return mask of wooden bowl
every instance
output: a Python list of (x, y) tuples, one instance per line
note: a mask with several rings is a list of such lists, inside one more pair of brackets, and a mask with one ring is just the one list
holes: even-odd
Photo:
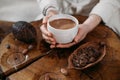
[[(80, 46), (69, 56), (68, 61), (68, 69), (73, 69), (71, 68), (82, 70), (92, 66), (96, 64), (101, 61), (104, 57), (106, 53), (106, 47), (105, 42), (99, 42), (101, 41), (97, 42), (88, 42)], [(84, 56), (84, 55), (88, 55), (91, 56), (89, 54), (92, 54), (92, 53), (90, 53), (90, 49), (92, 52), (93, 50), (93, 54), (95, 53), (96, 56), (97, 54), (96, 58), (94, 55), (94, 58), (95, 58), (93, 62), (90, 62), (90, 57), (86, 56), (88, 57)], [(84, 59), (84, 61), (81, 61), (82, 60)], [(83, 54), (83, 57), (80, 56), (82, 56)], [(73, 61), (76, 60), (75, 62)], [(85, 62), (83, 63), (81, 62)], [(82, 65), (84, 64), (84, 66)]]

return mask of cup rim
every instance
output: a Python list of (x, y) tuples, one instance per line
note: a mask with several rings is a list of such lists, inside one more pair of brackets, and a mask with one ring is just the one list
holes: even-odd
[[(59, 30), (59, 31), (67, 31), (67, 30), (70, 30), (77, 27), (76, 26), (78, 26), (79, 23), (78, 21), (77, 18), (75, 18), (74, 16), (68, 14), (57, 14), (49, 18), (47, 23), (47, 27), (50, 27), (56, 30)], [(66, 19), (69, 19), (75, 22), (75, 26), (71, 28), (68, 29), (58, 29), (51, 26), (49, 23), (50, 21), (52, 21), (53, 18), (56, 18), (56, 19), (53, 20), (56, 20), (56, 19), (65, 19), (66, 18)], [(56, 17), (59, 17), (59, 18), (56, 18)], [(59, 16), (60, 16), (60, 17)], [(61, 17), (62, 16), (62, 17)]]

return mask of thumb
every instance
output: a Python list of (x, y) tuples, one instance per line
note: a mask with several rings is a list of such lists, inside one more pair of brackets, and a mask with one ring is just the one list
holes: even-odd
[(52, 12), (50, 13), (43, 18), (43, 23), (47, 23), (48, 19), (52, 16), (58, 13), (56, 12)]
[(45, 16), (43, 19), (42, 23), (47, 23), (47, 22), (49, 18), (49, 16)]

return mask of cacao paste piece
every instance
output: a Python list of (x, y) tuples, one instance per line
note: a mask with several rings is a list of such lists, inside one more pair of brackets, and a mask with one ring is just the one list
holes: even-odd
[(17, 39), (28, 44), (32, 44), (31, 43), (36, 41), (36, 34), (37, 36), (36, 30), (30, 23), (23, 21), (19, 21), (15, 23), (14, 23), (12, 27), (12, 32), (16, 39)]

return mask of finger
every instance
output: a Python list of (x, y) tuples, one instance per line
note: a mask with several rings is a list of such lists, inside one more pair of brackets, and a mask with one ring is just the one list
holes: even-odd
[(56, 44), (56, 43), (55, 39), (47, 36), (43, 34), (42, 35), (44, 40), (45, 38), (45, 41), (50, 43), (51, 44)]
[(59, 48), (68, 48), (76, 44), (76, 42), (71, 42), (73, 43), (63, 44), (57, 44), (56, 47)]
[[(77, 44), (78, 43), (84, 39), (86, 37), (83, 35), (77, 35), (74, 40)], [(82, 37), (79, 37), (80, 36)]]
[(45, 40), (45, 41), (53, 46), (54, 47), (56, 47), (52, 45), (54, 45), (57, 43), (53, 42), (52, 42), (48, 40)]
[(77, 44), (78, 43), (85, 38), (84, 37), (82, 30), (81, 32), (81, 29), (79, 29), (78, 33), (75, 37), (74, 40)]
[(78, 43), (81, 41), (81, 38), (77, 35), (74, 39), (75, 42)]
[(50, 48), (56, 48), (56, 45), (50, 45)]
[(44, 17), (42, 23), (47, 23), (48, 19), (53, 15), (48, 15)]
[(44, 40), (48, 43), (51, 44), (51, 42), (47, 40)]
[(42, 34), (43, 39), (45, 39), (47, 41), (53, 42), (51, 43), (53, 44), (57, 43), (56, 42), (54, 38), (46, 36), (47, 35)]
[(80, 29), (78, 29), (78, 32), (74, 39), (74, 40), (77, 44), (79, 42), (80, 34)]
[(45, 25), (42, 25), (40, 28), (41, 32), (45, 35), (51, 37), (52, 37), (52, 35), (47, 29)]

